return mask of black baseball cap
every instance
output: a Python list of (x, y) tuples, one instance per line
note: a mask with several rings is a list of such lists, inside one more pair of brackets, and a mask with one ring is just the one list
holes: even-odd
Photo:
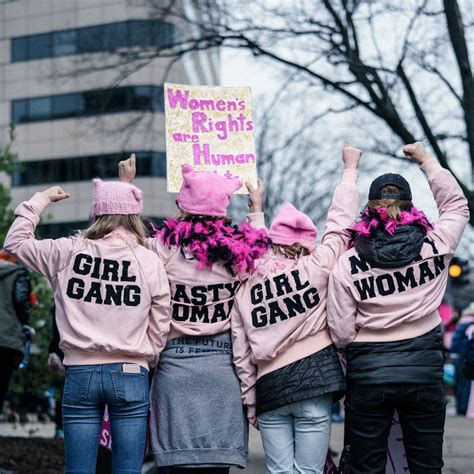
[[(368, 200), (385, 199), (413, 200), (409, 183), (400, 174), (388, 173), (377, 178), (371, 183)], [(382, 192), (382, 188), (389, 185), (397, 187), (399, 191), (398, 193), (392, 193)]]

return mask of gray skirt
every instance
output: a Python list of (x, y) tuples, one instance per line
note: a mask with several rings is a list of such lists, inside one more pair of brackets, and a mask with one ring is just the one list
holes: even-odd
[(160, 362), (153, 379), (150, 398), (151, 406), (150, 429), (152, 450), (157, 466), (216, 467), (245, 466), (248, 452), (248, 426), (240, 394), (240, 385), (232, 363), (232, 351), (230, 331), (212, 336), (196, 337), (181, 337), (169, 340), (160, 358)]

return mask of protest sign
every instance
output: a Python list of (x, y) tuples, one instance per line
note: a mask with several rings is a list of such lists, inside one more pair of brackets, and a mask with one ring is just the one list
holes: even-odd
[[(179, 192), (181, 185), (181, 166), (188, 163), (197, 171), (213, 171), (229, 177), (239, 177), (243, 182), (249, 181), (256, 186), (256, 158), (253, 132), (254, 126), (252, 118), (251, 93), (250, 88), (194, 86), (164, 83), (165, 102), (167, 170), (167, 191), (172, 192)], [(237, 193), (247, 193), (244, 185)]]

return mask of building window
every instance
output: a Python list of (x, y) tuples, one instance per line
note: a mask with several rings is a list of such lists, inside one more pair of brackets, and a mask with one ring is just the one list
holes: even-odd
[(139, 46), (149, 46), (162, 47), (170, 44), (177, 38), (179, 33), (175, 25), (157, 20), (130, 20), (127, 21), (87, 27), (12, 38), (11, 45), (11, 54), (12, 62), (16, 62), (75, 54), (105, 51), (112, 51), (119, 48)]
[[(12, 177), (12, 187), (28, 186), (42, 184), (59, 183), (90, 180), (95, 177), (108, 178), (117, 178), (118, 162), (128, 158), (132, 152), (123, 152), (111, 154), (97, 155), (21, 162)], [(164, 152), (137, 151), (137, 176), (166, 177), (166, 156)]]
[(28, 113), (29, 121), (34, 121), (47, 120), (51, 118), (52, 114), (52, 97), (41, 97), (39, 98), (30, 99), (28, 103)]
[(34, 41), (28, 41), (28, 59), (39, 59), (52, 56), (52, 35), (48, 33), (46, 34), (40, 34), (34, 36)]
[(66, 31), (60, 31), (52, 33), (53, 37), (53, 56), (60, 56), (73, 54), (77, 53), (78, 49), (77, 38), (77, 30), (68, 30)]
[(12, 100), (11, 105), (11, 112), (12, 122), (18, 124), (38, 121), (62, 119), (80, 116), (84, 117), (102, 114), (132, 111), (164, 112), (163, 86), (125, 86), (112, 89), (101, 89), (68, 94), (64, 94), (46, 97)]
[(12, 39), (11, 48), (11, 52), (12, 62), (16, 62), (25, 61), (29, 59), (28, 44), (28, 37), (21, 37)]

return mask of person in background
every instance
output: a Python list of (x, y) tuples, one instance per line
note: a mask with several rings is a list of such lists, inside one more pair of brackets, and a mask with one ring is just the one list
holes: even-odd
[(457, 324), (451, 344), (451, 352), (459, 357), (453, 358), (453, 362), (456, 368), (456, 412), (460, 415), (466, 415), (472, 386), (472, 380), (468, 379), (463, 375), (464, 359), (464, 355), (467, 349), (468, 337), (467, 335), (469, 328), (474, 328), (474, 301), (463, 311), (460, 319)]
[[(59, 346), (60, 340), (59, 332), (57, 326), (54, 305), (50, 312), (50, 314), (52, 321), (52, 338), (51, 338), (48, 350), (49, 354), (48, 359), (48, 367), (55, 373), (61, 377), (62, 382), (58, 388), (60, 392), (60, 399), (62, 399), (64, 384), (64, 377), (66, 373), (66, 369), (63, 364), (64, 354)], [(55, 438), (64, 438), (62, 414), (62, 404), (57, 402), (56, 401), (54, 418), (55, 426)]]
[(3, 410), (3, 406), (14, 370), (18, 368), (24, 356), (24, 346), (26, 340), (32, 340), (35, 334), (34, 329), (29, 325), (30, 317), (30, 305), (31, 279), (27, 269), (8, 253), (1, 251), (0, 256), (0, 380), (0, 415)]
[(443, 387), (443, 350), (440, 318), (438, 310), (446, 291), (449, 263), (458, 245), (469, 218), (467, 201), (453, 175), (428, 154), (419, 142), (402, 147), (406, 158), (418, 164), (426, 175), (439, 211), (439, 219), (433, 227), (423, 212), (414, 207), (409, 184), (401, 175), (385, 174), (375, 179), (370, 186), (368, 202), (358, 222), (350, 230), (352, 247), (341, 256), (330, 278), (327, 313), (331, 335), (338, 348), (345, 349), (347, 362), (347, 393), (345, 403), (345, 444), (350, 447), (350, 472), (354, 474), (383, 474), (386, 468), (388, 440), (395, 408), (399, 415), (410, 474), (440, 474), (443, 466), (442, 451), (446, 404)]

